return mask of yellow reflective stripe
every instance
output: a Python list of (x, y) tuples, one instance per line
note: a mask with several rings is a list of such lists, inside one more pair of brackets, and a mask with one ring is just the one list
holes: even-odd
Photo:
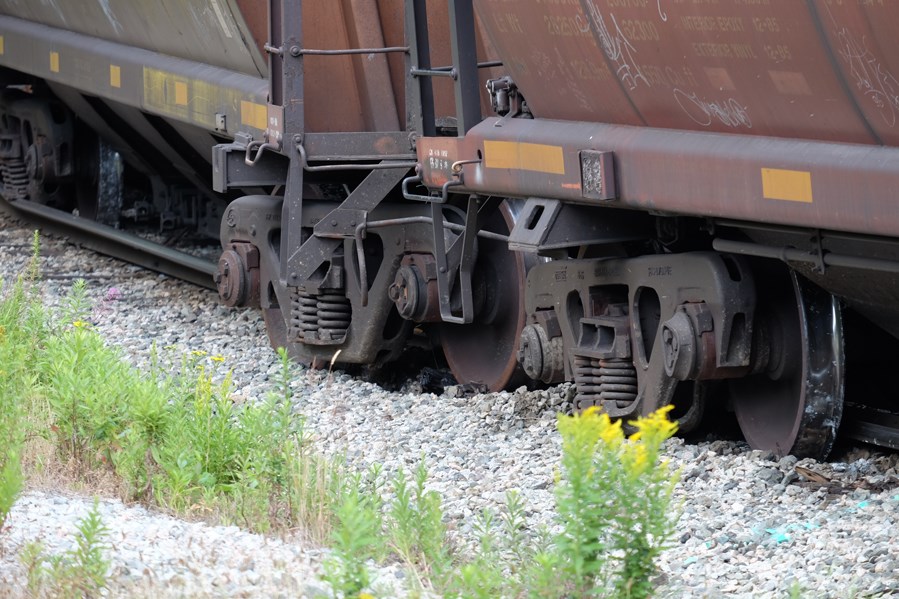
[(558, 146), (520, 142), (494, 141), (484, 141), (484, 163), (487, 168), (493, 168), (523, 170), (563, 175), (565, 174), (564, 156), (562, 147)]
[(813, 203), (813, 196), (811, 178), (811, 172), (803, 171), (763, 168), (761, 169), (763, 192), (764, 198), (769, 199)]
[(175, 104), (180, 105), (186, 106), (188, 103), (188, 90), (187, 83), (183, 81), (174, 81), (175, 99)]
[(241, 112), (241, 123), (261, 130), (266, 130), (268, 121), (267, 107), (264, 105), (242, 100), (240, 104)]
[(58, 52), (50, 52), (49, 59), (51, 72), (56, 73), (60, 72), (60, 56)]
[(121, 88), (121, 70), (120, 66), (116, 65), (110, 65), (110, 86), (116, 88)]

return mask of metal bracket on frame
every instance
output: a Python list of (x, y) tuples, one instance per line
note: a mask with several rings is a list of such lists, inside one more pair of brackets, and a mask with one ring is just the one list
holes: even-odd
[[(478, 196), (473, 195), (469, 197), (462, 234), (455, 240), (449, 250), (446, 249), (444, 234), (443, 204), (435, 202), (431, 203), (434, 244), (434, 254), (437, 266), (437, 274), (438, 296), (441, 318), (445, 322), (459, 324), (468, 324), (474, 321), (474, 306), (472, 286), (472, 276), (476, 259), (476, 243), (479, 229), (481, 201)], [(458, 268), (458, 282), (462, 308), (461, 316), (454, 315), (452, 311), (451, 296), (452, 273)]]

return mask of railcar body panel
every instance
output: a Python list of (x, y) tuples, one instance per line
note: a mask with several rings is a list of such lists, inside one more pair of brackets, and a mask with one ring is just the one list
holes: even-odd
[[(0, 4), (0, 13), (48, 26), (175, 57), (194, 61), (262, 78), (266, 73), (266, 63), (255, 44), (240, 10), (234, 0), (156, 0), (135, 2), (131, 0), (101, 0), (97, 2), (2, 0)], [(266, 8), (264, 3), (256, 1), (254, 9), (265, 16)]]
[(789, 0), (740, 0), (733, 2), (674, 2), (667, 0), (478, 0), (474, 3), (489, 36), (537, 118), (542, 118), (859, 143), (899, 144), (899, 79), (899, 43), (895, 36), (895, 25), (899, 20), (899, 5), (888, 1), (848, 2)]
[[(125, 0), (105, 0), (97, 3), (27, 2), (1, 0), (0, 5), (0, 35), (4, 40), (0, 64), (156, 114), (212, 130), (230, 134), (239, 129), (265, 131), (268, 66), (265, 45), (268, 39), (268, 3), (257, 0), (172, 0), (136, 3)], [(312, 54), (303, 57), (305, 132), (401, 131), (406, 129), (405, 82), (405, 58), (402, 52), (388, 54), (336, 55), (324, 56)], [(296, 29), (301, 30), (304, 49), (337, 50), (404, 46), (404, 0), (338, 2), (318, 0), (303, 2), (303, 16)], [(429, 13), (433, 65), (450, 65), (446, 1), (439, 0)], [(455, 114), (451, 80), (435, 80), (435, 112), (444, 119)], [(484, 61), (492, 56), (479, 31), (475, 42)], [(215, 113), (226, 114), (227, 131), (216, 126)], [(481, 110), (487, 115), (491, 106), (484, 95)], [(485, 70), (480, 79), (485, 82), (492, 72)]]

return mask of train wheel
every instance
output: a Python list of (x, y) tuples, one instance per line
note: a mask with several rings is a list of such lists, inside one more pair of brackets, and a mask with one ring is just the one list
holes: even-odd
[(825, 458), (832, 447), (843, 412), (845, 355), (841, 314), (838, 299), (790, 271), (769, 279), (773, 294), (760, 302), (761, 325), (767, 328), (771, 351), (768, 368), (763, 373), (730, 382), (730, 390), (736, 415), (743, 434), (753, 448), (773, 451), (779, 455), (793, 454), (798, 457)]
[[(475, 270), (475, 286), (480, 286), (484, 303), (473, 323), (467, 325), (443, 324), (439, 327), (440, 339), (447, 362), (455, 378), (461, 383), (472, 383), (483, 385), (490, 391), (497, 391), (523, 384), (528, 380), (518, 363), (517, 356), (520, 335), (525, 323), (524, 292), (529, 261), (523, 253), (510, 251), (505, 242), (481, 239), (478, 242), (478, 255)], [(517, 215), (515, 205), (504, 201), (499, 210), (493, 212), (484, 228), (497, 233), (509, 234)]]

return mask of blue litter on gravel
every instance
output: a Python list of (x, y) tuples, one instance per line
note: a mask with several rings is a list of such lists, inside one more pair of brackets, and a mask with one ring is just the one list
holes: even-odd
[(782, 531), (778, 529), (765, 529), (770, 534), (772, 539), (778, 544), (789, 541), (790, 539), (789, 535)]

